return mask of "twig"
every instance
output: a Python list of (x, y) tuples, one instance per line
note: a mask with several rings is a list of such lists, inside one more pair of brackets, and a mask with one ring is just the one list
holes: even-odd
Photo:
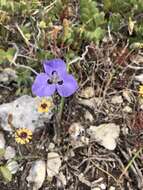
[(1, 84), (0, 83), (0, 87), (2, 88), (9, 89), (7, 90), (11, 91), (13, 90), (9, 87), (5, 86)]
[(142, 69), (143, 71), (143, 67), (136, 66), (128, 65), (127, 66), (127, 67), (133, 69), (138, 70)]
[(24, 41), (29, 48), (30, 44), (28, 40), (25, 36), (24, 34), (17, 23), (15, 23), (15, 25), (17, 29), (21, 35), (24, 40)]
[[(23, 68), (27, 69), (31, 71), (35, 74), (38, 75), (38, 74), (35, 70), (30, 67), (25, 65), (21, 65), (16, 63), (16, 60), (19, 55), (19, 49), (15, 43), (13, 43), (11, 44), (15, 47), (16, 51), (16, 52), (11, 62), (11, 64), (12, 64), (17, 67), (22, 68)], [(21, 55), (20, 54), (20, 56), (21, 56)]]
[(120, 176), (118, 181), (120, 181), (127, 171), (131, 166), (135, 160), (139, 155), (143, 148), (140, 148), (135, 154), (129, 162)]
[(102, 168), (98, 166), (91, 160), (92, 164), (98, 169), (112, 178), (120, 187), (122, 189), (119, 183), (118, 184), (118, 180), (112, 175), (108, 172)]
[(54, 6), (56, 4), (57, 0), (54, 1), (49, 5), (44, 8), (44, 10), (46, 13), (50, 11)]
[(25, 55), (19, 54), (18, 53), (17, 57), (22, 57), (26, 59), (28, 59), (34, 61), (38, 61), (38, 59), (35, 59), (31, 57)]
[(65, 98), (63, 97), (62, 96), (61, 101), (59, 107), (59, 111), (58, 115), (59, 123), (61, 121), (62, 117), (63, 110), (64, 108)]
[(108, 36), (111, 41), (113, 40), (111, 34), (111, 28), (109, 23), (107, 27), (108, 27)]
[(74, 63), (76, 63), (78, 61), (84, 60), (87, 53), (88, 53), (88, 49), (90, 46), (89, 45), (85, 47), (85, 50), (81, 56), (82, 57), (78, 57), (74, 59), (68, 63), (68, 67)]

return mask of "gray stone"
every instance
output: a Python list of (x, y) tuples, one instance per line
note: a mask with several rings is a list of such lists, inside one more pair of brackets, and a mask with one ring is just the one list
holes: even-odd
[[(4, 130), (8, 131), (12, 131), (12, 127), (17, 128), (27, 128), (33, 131), (37, 128), (43, 127), (45, 122), (48, 122), (50, 119), (52, 115), (52, 113), (51, 109), (46, 113), (39, 113), (37, 109), (39, 104), (41, 100), (42, 99), (38, 97), (34, 98), (30, 96), (26, 95), (23, 96), (10, 103), (8, 103), (0, 105), (0, 114), (1, 126)], [(52, 101), (50, 97), (49, 99)], [(9, 122), (9, 118), (10, 116), (10, 120)]]

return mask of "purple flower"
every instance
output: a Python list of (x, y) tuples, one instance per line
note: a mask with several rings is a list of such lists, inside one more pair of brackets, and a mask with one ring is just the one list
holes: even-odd
[(77, 82), (76, 81), (72, 75), (68, 74), (66, 70), (66, 66), (64, 61), (60, 59), (53, 59), (51, 60), (47, 60), (43, 61), (43, 62), (45, 73), (42, 73), (38, 74), (32, 86), (32, 90), (33, 94), (34, 94), (41, 97), (46, 96), (51, 96), (57, 90), (58, 93), (63, 97), (67, 97), (71, 95), (77, 90), (78, 86)]

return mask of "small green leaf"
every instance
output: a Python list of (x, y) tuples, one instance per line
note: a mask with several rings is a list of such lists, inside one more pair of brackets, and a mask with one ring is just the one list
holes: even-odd
[(5, 51), (2, 49), (0, 49), (0, 57), (4, 57), (5, 55)]
[(39, 27), (43, 29), (47, 28), (46, 27), (46, 23), (43, 21), (42, 21), (39, 23)]
[(12, 179), (12, 175), (9, 169), (5, 166), (1, 166), (0, 169), (0, 171), (3, 177), (6, 182), (10, 182)]
[(8, 60), (10, 63), (12, 60), (14, 55), (15, 49), (11, 48), (10, 48), (6, 51), (5, 51), (2, 49), (0, 49), (0, 63), (1, 63), (6, 60)]
[(0, 148), (0, 158), (4, 156), (5, 152), (5, 149)]
[(1, 0), (0, 3), (1, 6), (5, 6), (6, 4), (6, 0)]

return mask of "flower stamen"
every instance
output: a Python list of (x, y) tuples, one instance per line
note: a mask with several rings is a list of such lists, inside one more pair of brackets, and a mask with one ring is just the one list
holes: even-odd
[[(57, 72), (55, 70), (54, 72), (53, 70), (52, 75), (50, 79), (49, 78), (47, 82), (49, 83), (47, 84), (59, 84), (59, 82), (61, 82), (60, 78)], [(62, 82), (63, 84), (63, 81)]]
[(41, 104), (41, 107), (44, 109), (48, 108), (47, 107), (47, 105), (48, 104), (45, 103)]
[(43, 98), (39, 104), (38, 108), (38, 112), (41, 113), (45, 113), (49, 111), (53, 106), (53, 103), (51, 99), (49, 99)]

